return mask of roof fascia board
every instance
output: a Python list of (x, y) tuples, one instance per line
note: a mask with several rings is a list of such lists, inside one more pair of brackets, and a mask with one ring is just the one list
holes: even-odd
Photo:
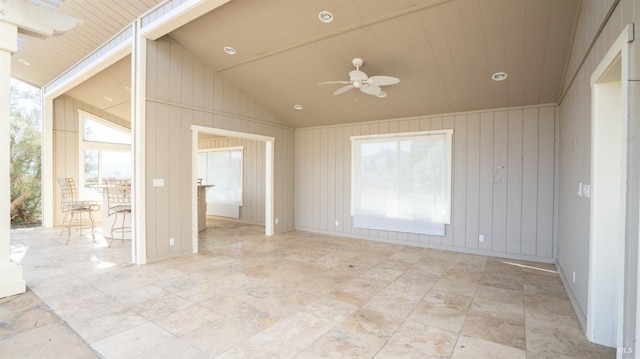
[[(43, 88), (45, 98), (54, 98), (59, 96), (115, 63), (131, 53), (132, 39), (127, 39), (114, 48), (98, 57), (66, 79), (57, 84), (54, 84), (55, 80)], [(63, 75), (73, 70), (80, 64), (78, 64), (68, 70)]]
[(54, 79), (42, 87), (43, 93), (46, 98), (52, 95), (57, 96), (68, 90), (114, 63), (132, 52), (133, 23), (123, 29), (89, 54), (62, 73)]
[(223, 5), (232, 0), (193, 0), (187, 1), (166, 12), (166, 8), (171, 6), (180, 0), (172, 0), (154, 8), (140, 17), (142, 25), (140, 35), (150, 40), (156, 40), (161, 37), (203, 15)]
[[(44, 96), (50, 98), (58, 96), (101, 71), (131, 53), (132, 40), (130, 35), (126, 40), (118, 40), (122, 35), (127, 36), (135, 21), (147, 21), (147, 25), (140, 30), (140, 35), (147, 39), (154, 40), (164, 35), (202, 15), (232, 0), (190, 0), (172, 8), (173, 4), (180, 0), (170, 0), (154, 8), (142, 15), (132, 23), (80, 61), (43, 87)], [(110, 46), (114, 47), (108, 51), (98, 54)], [(113, 42), (122, 41), (114, 46)], [(172, 10), (166, 11), (167, 7)], [(70, 75), (73, 71), (77, 72)]]

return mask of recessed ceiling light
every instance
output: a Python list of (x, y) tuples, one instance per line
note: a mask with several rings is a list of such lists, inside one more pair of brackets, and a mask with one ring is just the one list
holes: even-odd
[(299, 104), (294, 104), (293, 107), (294, 109), (299, 111), (303, 109), (303, 106)]
[(104, 100), (111, 102), (113, 102), (113, 98), (112, 98), (108, 96), (104, 96), (104, 98), (103, 96)]
[(502, 81), (506, 79), (507, 78), (507, 74), (504, 72), (497, 72), (492, 75), (492, 80), (497, 81)]
[(318, 15), (319, 20), (324, 23), (329, 23), (333, 21), (333, 16), (331, 12), (324, 10), (322, 11), (320, 11), (320, 13)]
[(31, 65), (30, 62), (29, 62), (26, 60), (21, 58), (20, 57), (17, 61), (22, 64), (26, 66), (30, 66)]
[(237, 52), (233, 47), (229, 46), (225, 46), (224, 49), (225, 52), (230, 55), (235, 55)]
[(384, 98), (388, 95), (387, 94), (386, 92), (381, 92), (376, 95), (379, 98)]

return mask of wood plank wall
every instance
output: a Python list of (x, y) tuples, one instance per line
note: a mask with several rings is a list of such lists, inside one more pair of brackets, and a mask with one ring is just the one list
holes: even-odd
[[(429, 247), (554, 263), (556, 251), (553, 238), (554, 184), (554, 166), (555, 106), (518, 108), (417, 118), (301, 129), (296, 130), (296, 229)], [(452, 216), (452, 224), (446, 226), (445, 237), (355, 228), (351, 222), (350, 210), (351, 136), (360, 135), (433, 130), (438, 129), (454, 129)], [(479, 234), (484, 234), (484, 243), (479, 243)]]
[[(564, 95), (559, 107), (559, 157), (558, 256), (557, 265), (578, 317), (584, 325), (587, 311), (588, 289), (590, 226), (590, 200), (576, 195), (579, 182), (589, 184), (591, 177), (591, 75), (626, 25), (640, 22), (640, 8), (636, 0), (621, 0), (605, 24), (606, 15), (614, 4), (614, 0), (586, 0), (581, 2), (581, 7), (564, 84)], [(628, 149), (627, 210), (626, 266), (625, 279), (625, 317), (624, 344), (635, 341), (636, 296), (638, 279), (637, 272), (639, 206), (638, 202), (640, 163), (638, 155), (640, 149), (636, 141), (630, 140)], [(640, 101), (640, 75), (640, 62), (631, 59), (631, 78), (629, 102), (632, 108), (629, 118), (628, 139), (639, 138), (640, 128), (637, 105)], [(636, 40), (629, 46), (638, 48), (636, 25)], [(597, 30), (604, 24), (603, 30), (596, 39)], [(589, 53), (589, 46), (595, 38), (595, 42)], [(576, 272), (575, 283), (571, 277)]]
[[(288, 127), (267, 112), (243, 91), (212, 70), (177, 42), (166, 37), (155, 41), (148, 41), (147, 57), (146, 141), (146, 164), (145, 173), (147, 260), (153, 261), (184, 254), (191, 253), (191, 173), (192, 139), (191, 126), (195, 125), (274, 137), (275, 141), (275, 203), (274, 216), (280, 220), (274, 227), (276, 234), (294, 229), (294, 130)], [(165, 179), (165, 187), (152, 187), (152, 181), (155, 177)], [(169, 247), (169, 237), (175, 238), (175, 246)]]
[(54, 192), (54, 225), (62, 225), (63, 215), (60, 210), (60, 200), (61, 195), (57, 179), (59, 177), (72, 177), (78, 184), (79, 178), (79, 163), (80, 159), (79, 148), (79, 117), (78, 110), (82, 110), (105, 120), (110, 121), (126, 128), (130, 128), (130, 122), (124, 119), (115, 116), (68, 96), (63, 95), (55, 99), (53, 103), (53, 179), (52, 177)]
[(204, 149), (243, 146), (243, 204), (240, 208), (240, 215), (239, 220), (249, 223), (265, 225), (265, 221), (265, 152), (265, 142), (236, 138), (222, 137), (199, 140), (198, 149)]

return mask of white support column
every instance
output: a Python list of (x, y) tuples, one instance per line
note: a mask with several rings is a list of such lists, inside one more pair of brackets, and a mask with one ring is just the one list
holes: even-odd
[(134, 173), (132, 182), (134, 197), (132, 212), (132, 252), (133, 262), (137, 264), (146, 264), (147, 257), (146, 250), (146, 194), (145, 190), (146, 176), (145, 168), (146, 150), (145, 136), (146, 120), (146, 83), (147, 39), (140, 35), (141, 20), (137, 19), (134, 25), (134, 38), (132, 52), (132, 124), (134, 164)]
[(22, 267), (17, 263), (11, 261), (10, 236), (10, 153), (10, 100), (11, 54), (17, 51), (18, 32), (31, 36), (43, 38), (60, 35), (76, 27), (80, 20), (47, 7), (42, 7), (26, 0), (16, 0), (8, 2), (0, 0), (0, 298), (26, 292), (26, 284), (23, 277)]
[(274, 235), (274, 223), (275, 219), (274, 208), (274, 168), (274, 162), (275, 144), (273, 139), (265, 142), (265, 149), (266, 155), (265, 162), (265, 190), (265, 235), (270, 236)]
[(0, 298), (22, 293), (26, 291), (26, 284), (24, 280), (22, 268), (18, 263), (11, 261), (10, 236), (10, 204), (11, 200), (10, 185), (10, 100), (11, 54), (17, 50), (17, 26), (12, 24), (0, 21)]
[(42, 102), (42, 138), (41, 163), (42, 167), (41, 171), (42, 185), (42, 203), (41, 207), (42, 217), (42, 224), (44, 228), (53, 227), (54, 221), (54, 183), (53, 158), (53, 97), (49, 96), (43, 95)]

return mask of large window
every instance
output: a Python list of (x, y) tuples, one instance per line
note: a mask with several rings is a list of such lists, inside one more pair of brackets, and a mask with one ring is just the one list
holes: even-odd
[(242, 206), (243, 198), (243, 146), (233, 147), (217, 148), (202, 150), (198, 154), (198, 178), (202, 178), (203, 184), (214, 185), (206, 191), (207, 213), (209, 215), (225, 216), (235, 218), (239, 218), (239, 207)]
[(104, 179), (131, 179), (133, 171), (131, 149), (131, 137), (130, 130), (82, 111), (79, 111), (80, 127), (80, 177), (79, 189), (81, 199), (90, 199), (99, 200), (103, 197), (97, 186), (101, 185)]
[(450, 223), (451, 211), (451, 166), (452, 130), (352, 137), (352, 214), (355, 227), (435, 235), (444, 235), (444, 225)]

